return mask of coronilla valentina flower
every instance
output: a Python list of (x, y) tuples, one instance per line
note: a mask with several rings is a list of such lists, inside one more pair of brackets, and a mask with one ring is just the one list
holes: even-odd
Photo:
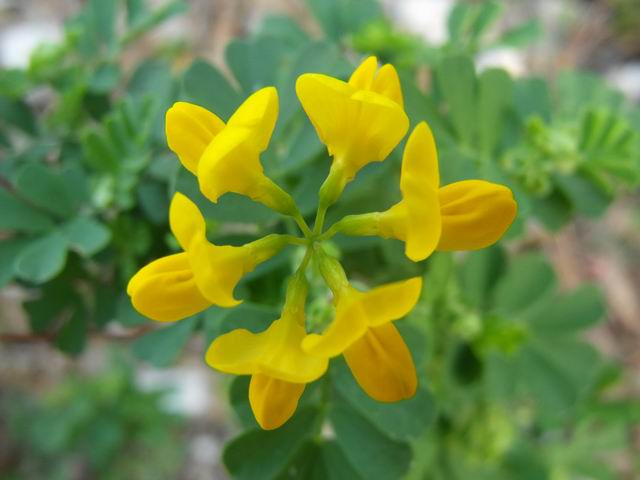
[(278, 95), (274, 87), (266, 87), (253, 94), (239, 107), (226, 124), (214, 114), (201, 107), (183, 102), (177, 102), (166, 114), (166, 133), (169, 146), (178, 156), (182, 164), (192, 173), (197, 176), (202, 193), (215, 204), (224, 193), (232, 192), (244, 195), (286, 215), (297, 215), (297, 209), (291, 197), (265, 175), (259, 159), (260, 154), (268, 147), (278, 114)]
[[(185, 168), (196, 176), (202, 194), (215, 204), (227, 191), (244, 195), (296, 221), (303, 237), (272, 234), (241, 246), (216, 245), (208, 241), (205, 220), (195, 204), (180, 192), (175, 194), (169, 212), (171, 229), (183, 251), (154, 261), (137, 272), (130, 281), (127, 289), (136, 310), (157, 321), (175, 321), (198, 313), (212, 305), (230, 309), (240, 302), (233, 292), (243, 276), (290, 244), (307, 249), (303, 260), (290, 278), (281, 315), (259, 334), (238, 328), (216, 338), (206, 352), (206, 362), (213, 368), (229, 374), (250, 375), (249, 401), (258, 424), (265, 429), (278, 428), (293, 415), (307, 385), (323, 376), (332, 358), (342, 355), (358, 384), (369, 396), (384, 403), (410, 398), (417, 390), (418, 378), (412, 356), (394, 322), (408, 315), (419, 301), (423, 283), (420, 276), (363, 290), (353, 287), (338, 260), (327, 253), (321, 244), (339, 232), (351, 235), (373, 235), (405, 241), (407, 257), (415, 261), (424, 259), (435, 250), (462, 250), (482, 248), (497, 241), (512, 222), (517, 208), (509, 188), (477, 179), (440, 186), (435, 140), (426, 122), (418, 125), (409, 138), (403, 156), (400, 186), (402, 200), (386, 211), (347, 216), (325, 231), (323, 222), (328, 208), (337, 201), (348, 182), (368, 163), (383, 161), (405, 136), (409, 126), (398, 76), (391, 64), (379, 68), (375, 57), (368, 57), (346, 81), (319, 74), (304, 74), (298, 78), (296, 89), (300, 102), (333, 160), (328, 177), (320, 188), (318, 209), (312, 231), (290, 195), (265, 175), (259, 155), (267, 149), (278, 117), (278, 96), (274, 87), (263, 88), (249, 97), (226, 122), (202, 107), (179, 101), (166, 113), (167, 142)], [(305, 321), (305, 305), (309, 291), (307, 266), (314, 264), (331, 291), (335, 314), (327, 324), (308, 332)]]
[(255, 334), (243, 329), (238, 329), (217, 338), (207, 350), (206, 360), (209, 365), (221, 371), (238, 375), (251, 375), (249, 399), (257, 421), (265, 429), (277, 428), (293, 414), (306, 384), (316, 380), (324, 374), (328, 366), (328, 357), (310, 355), (303, 351), (301, 345), (306, 336), (304, 307), (307, 295), (307, 282), (301, 271), (290, 281), (281, 317), (263, 332)]
[(499, 240), (514, 220), (517, 206), (510, 189), (505, 186), (481, 180), (464, 180), (440, 187), (437, 152), (432, 133), (427, 124), (422, 122), (412, 131), (404, 151), (400, 184), (403, 199), (386, 211), (345, 217), (332, 228), (332, 233), (341, 232), (350, 235), (374, 235), (402, 240), (405, 244), (406, 255), (413, 261), (419, 261), (428, 257), (433, 251), (470, 250), (485, 248)]
[(241, 277), (275, 254), (288, 244), (286, 237), (275, 235), (270, 235), (254, 242), (239, 247), (214, 245), (207, 240), (204, 219), (195, 204), (182, 194), (176, 192), (170, 207), (170, 226), (184, 252), (155, 260), (135, 274), (130, 281), (127, 290), (132, 299), (133, 306), (142, 314), (157, 321), (175, 321), (197, 313), (213, 305), (225, 307), (235, 306), (240, 302), (234, 298), (233, 291)]
[(329, 206), (335, 202), (346, 185), (362, 167), (371, 162), (383, 161), (397, 145), (405, 134), (409, 126), (409, 121), (404, 111), (400, 82), (395, 68), (387, 64), (377, 71), (377, 61), (375, 57), (368, 57), (354, 72), (347, 83), (329, 76), (318, 74), (305, 74), (300, 76), (296, 84), (296, 90), (301, 103), (322, 142), (326, 145), (333, 160), (330, 173), (320, 192), (320, 203)]

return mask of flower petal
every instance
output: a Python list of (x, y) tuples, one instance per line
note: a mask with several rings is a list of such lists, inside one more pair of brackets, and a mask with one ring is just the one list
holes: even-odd
[(395, 102), (400, 106), (403, 107), (403, 96), (399, 77), (396, 70), (392, 64), (386, 64), (378, 71), (372, 85), (371, 90), (384, 96)]
[(419, 261), (425, 259), (436, 249), (441, 233), (441, 223), (438, 191), (439, 181), (438, 159), (434, 140), (431, 131), (425, 122), (421, 122), (414, 130), (409, 138), (404, 151), (401, 176), (401, 189), (407, 214), (406, 223), (405, 253), (412, 261)]
[(199, 161), (205, 149), (212, 140), (224, 127), (224, 122), (213, 113), (197, 105), (185, 102), (177, 102), (166, 112), (165, 130), (169, 148), (177, 155), (180, 161), (191, 173), (196, 174)]
[(203, 154), (199, 165), (197, 174), (201, 192), (210, 200), (216, 204), (219, 197), (226, 193), (231, 192), (246, 195), (252, 198), (260, 194), (260, 182), (264, 175), (262, 166), (259, 159), (259, 151), (256, 147), (254, 136), (251, 129), (237, 128), (225, 128), (209, 145)]
[(371, 89), (378, 66), (378, 62), (376, 56), (369, 56), (356, 68), (350, 77), (348, 83), (351, 86), (356, 89), (363, 90), (367, 90)]
[(251, 407), (257, 422), (263, 429), (268, 430), (276, 429), (285, 423), (295, 412), (299, 400), (303, 393), (305, 388), (305, 384), (292, 383), (281, 380), (275, 379), (266, 375), (257, 374), (252, 376), (249, 389), (249, 399)]
[(169, 214), (170, 225), (173, 233), (183, 250), (187, 251), (194, 240), (198, 241), (206, 238), (206, 226), (204, 218), (196, 205), (187, 197), (180, 192), (176, 192), (171, 202)]
[(442, 219), (442, 234), (437, 249), (442, 251), (461, 250), (472, 250), (484, 248), (498, 241), (514, 220), (517, 210), (517, 205), (510, 189), (505, 186), (480, 180), (467, 180), (448, 185), (440, 189), (439, 193)]
[(158, 259), (145, 266), (132, 277), (127, 287), (127, 292), (131, 297), (134, 308), (143, 315), (157, 321), (169, 322), (183, 319), (208, 308), (212, 304), (201, 293), (197, 287), (186, 253), (180, 253)]
[(415, 366), (410, 352), (400, 334), (393, 324), (389, 323), (372, 328), (360, 339), (348, 348), (344, 353), (345, 359), (357, 382), (370, 397), (381, 402), (394, 402), (410, 398), (415, 394), (417, 387), (417, 378)]
[(344, 292), (338, 302), (336, 308), (336, 317), (325, 331), (321, 334), (310, 334), (306, 336), (302, 342), (302, 347), (304, 351), (312, 355), (322, 357), (334, 357), (339, 355), (354, 342), (359, 338), (366, 333), (368, 327), (367, 322), (366, 314), (359, 301), (362, 293), (352, 289)]
[(263, 152), (267, 148), (277, 120), (278, 114), (278, 97), (277, 90), (273, 87), (265, 87), (255, 92), (244, 101), (231, 117), (227, 123), (228, 128), (240, 128), (249, 130), (251, 134), (248, 139), (259, 152)]
[(272, 323), (266, 331), (256, 334), (243, 329), (238, 329), (217, 338), (208, 349), (206, 356), (207, 363), (214, 368), (224, 372), (238, 375), (253, 374), (262, 374), (282, 380), (298, 383), (309, 383), (322, 376), (328, 367), (328, 359), (307, 355), (301, 348), (301, 343), (306, 334), (304, 327), (293, 318), (282, 318)]
[(358, 170), (368, 163), (385, 159), (405, 134), (409, 124), (408, 119), (402, 108), (397, 103), (375, 92), (357, 89), (346, 83), (328, 76), (317, 74), (306, 74), (299, 77), (296, 86), (296, 91), (304, 109), (315, 128), (322, 142), (327, 146), (329, 153), (344, 164), (348, 179), (352, 178)]
[(418, 300), (422, 289), (422, 280), (419, 276), (407, 280), (386, 284), (362, 294), (359, 302), (364, 311), (369, 326), (378, 326), (403, 317), (409, 313), (414, 307)]

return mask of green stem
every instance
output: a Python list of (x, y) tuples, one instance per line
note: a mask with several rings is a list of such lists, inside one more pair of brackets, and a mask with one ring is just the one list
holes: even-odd
[(310, 239), (313, 235), (311, 230), (304, 219), (302, 215), (299, 211), (297, 211), (293, 218), (304, 235), (307, 239)]
[(314, 225), (313, 235), (318, 236), (322, 233), (322, 231), (324, 224), (326, 214), (328, 207), (327, 205), (320, 204), (318, 208)]
[(309, 244), (308, 243), (307, 239), (297, 237), (293, 235), (292, 235), (284, 234), (286, 235), (281, 235), (291, 244), (303, 246), (307, 246)]

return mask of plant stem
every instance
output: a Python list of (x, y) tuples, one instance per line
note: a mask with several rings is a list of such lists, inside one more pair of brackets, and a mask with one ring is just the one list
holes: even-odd
[(325, 216), (328, 208), (329, 207), (321, 203), (318, 208), (314, 225), (313, 235), (318, 236), (322, 233), (322, 231), (324, 224)]
[(298, 211), (293, 217), (293, 218), (304, 235), (307, 239), (310, 239), (313, 235), (310, 228), (309, 227), (303, 217), (301, 213)]
[(308, 243), (307, 239), (297, 237), (293, 235), (291, 235), (285, 234), (287, 235), (283, 235), (290, 244), (298, 245), (302, 246), (306, 246), (309, 244)]

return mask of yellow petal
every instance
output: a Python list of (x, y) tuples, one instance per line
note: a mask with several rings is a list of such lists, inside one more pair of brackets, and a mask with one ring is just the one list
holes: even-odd
[(348, 84), (356, 89), (363, 90), (370, 90), (372, 86), (373, 82), (378, 66), (377, 58), (374, 56), (369, 56), (356, 68), (350, 77)]
[(197, 284), (203, 295), (216, 305), (229, 308), (237, 305), (242, 302), (234, 297), (234, 289), (244, 274), (252, 270), (254, 265), (249, 269), (247, 264), (249, 259), (250, 250), (245, 247), (217, 246), (203, 240), (197, 242), (193, 242), (188, 253), (191, 267)]
[(448, 185), (440, 189), (439, 193), (442, 219), (442, 234), (437, 249), (442, 251), (461, 250), (471, 250), (484, 248), (498, 241), (514, 220), (517, 210), (517, 205), (510, 189), (505, 186), (480, 180), (467, 180)]
[(379, 70), (376, 56), (370, 56), (363, 61), (352, 74), (349, 80), (349, 85), (359, 90), (369, 90), (380, 94), (400, 105), (403, 106), (403, 101), (401, 87), (398, 75), (393, 65), (389, 64), (384, 65)]
[(394, 402), (410, 398), (415, 394), (417, 387), (417, 378), (415, 366), (410, 352), (400, 334), (393, 324), (389, 323), (377, 327), (371, 328), (366, 335), (349, 347), (344, 354), (345, 360), (358, 383), (369, 396), (380, 402)]
[(322, 357), (334, 357), (344, 352), (347, 348), (364, 335), (371, 326), (377, 326), (401, 318), (409, 313), (415, 305), (421, 292), (422, 281), (420, 277), (415, 277), (410, 279), (381, 286), (367, 292), (360, 292), (351, 287), (344, 289), (339, 295), (336, 306), (336, 317), (326, 330), (321, 334), (310, 334), (302, 341), (302, 349), (310, 354)]
[(270, 258), (287, 245), (287, 240), (285, 236), (273, 234), (242, 246), (218, 246), (211, 243), (204, 238), (191, 242), (188, 252), (191, 267), (194, 273), (196, 282), (202, 294), (214, 304), (224, 307), (232, 307), (238, 305), (242, 301), (235, 299), (233, 291), (243, 275), (250, 272), (259, 264)]
[(305, 384), (292, 383), (277, 379), (264, 375), (257, 374), (252, 376), (249, 389), (249, 399), (252, 410), (258, 423), (263, 429), (270, 430), (275, 429), (283, 425), (295, 412), (299, 400), (303, 393), (305, 388)]
[(259, 160), (259, 151), (255, 146), (252, 131), (248, 129), (236, 128), (225, 128), (209, 145), (203, 154), (199, 165), (197, 174), (201, 191), (210, 200), (216, 204), (219, 197), (228, 192), (233, 192), (251, 197), (256, 195), (260, 188), (260, 183), (264, 175), (262, 166)]
[(273, 87), (266, 87), (257, 91), (245, 100), (231, 117), (226, 125), (231, 128), (240, 128), (249, 130), (251, 134), (248, 140), (252, 143), (253, 147), (262, 153), (267, 148), (277, 120), (278, 114), (278, 97), (277, 90)]
[(338, 161), (343, 162), (347, 179), (351, 179), (360, 168), (371, 162), (384, 160), (405, 134), (408, 128), (408, 119), (402, 108), (397, 103), (375, 92), (357, 89), (349, 84), (328, 76), (317, 74), (306, 74), (299, 77), (296, 86), (296, 91), (304, 109), (315, 128), (321, 140), (327, 147), (331, 155)]
[(438, 161), (434, 138), (426, 122), (421, 122), (414, 130), (410, 136), (404, 151), (401, 176), (401, 189), (407, 214), (407, 222), (405, 244), (405, 253), (412, 261), (419, 261), (428, 257), (436, 249), (441, 233), (441, 224), (439, 198), (438, 194), (439, 178)]
[(302, 343), (303, 350), (309, 354), (321, 357), (334, 357), (339, 355), (354, 342), (365, 334), (368, 328), (368, 324), (365, 311), (360, 301), (363, 294), (351, 288), (345, 290), (338, 300), (336, 307), (336, 317), (322, 334), (308, 334)]
[(199, 241), (206, 238), (206, 223), (201, 213), (196, 205), (188, 197), (177, 191), (174, 195), (170, 206), (169, 217), (171, 229), (181, 247), (186, 251), (194, 240)]
[(223, 372), (237, 375), (256, 374), (262, 374), (285, 381), (299, 383), (309, 383), (321, 377), (325, 372), (328, 366), (328, 359), (308, 355), (301, 349), (301, 344), (306, 334), (305, 328), (293, 318), (281, 318), (272, 323), (268, 329), (263, 332), (256, 334), (243, 329), (238, 329), (223, 335), (214, 340), (207, 351), (206, 358), (207, 363), (214, 368)]
[(196, 174), (199, 161), (205, 149), (212, 140), (224, 127), (224, 122), (213, 113), (197, 105), (185, 102), (177, 102), (166, 113), (165, 129), (169, 148), (176, 153), (180, 161), (191, 173)]
[(419, 277), (414, 277), (406, 280), (383, 285), (362, 294), (359, 300), (367, 319), (368, 325), (373, 326), (378, 326), (401, 318), (405, 316), (413, 309), (419, 298), (422, 287), (422, 279)]
[(378, 72), (372, 84), (371, 90), (388, 98), (403, 107), (403, 96), (399, 77), (395, 68), (390, 64), (385, 64)]
[(180, 320), (208, 308), (211, 304), (199, 291), (190, 267), (189, 261), (185, 252), (161, 258), (152, 262), (137, 272), (131, 279), (127, 287), (127, 293), (131, 297), (134, 308), (141, 314), (154, 320), (166, 322)]

